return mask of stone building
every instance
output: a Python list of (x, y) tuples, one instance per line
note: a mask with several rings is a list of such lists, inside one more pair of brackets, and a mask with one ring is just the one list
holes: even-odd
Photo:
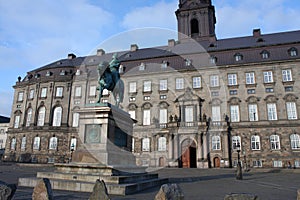
[[(238, 154), (236, 149), (240, 149), (243, 167), (300, 167), (300, 150), (299, 101), (300, 31), (267, 34), (263, 34), (256, 28), (250, 36), (224, 39), (217, 39), (215, 32), (215, 10), (210, 0), (200, 1), (180, 0), (176, 14), (178, 22), (178, 40), (169, 40), (167, 46), (139, 49), (137, 45), (132, 45), (128, 51), (117, 52), (121, 65), (119, 70), (125, 85), (125, 95), (121, 108), (128, 112), (137, 122), (134, 127), (133, 152), (137, 159), (137, 165), (153, 167), (196, 167), (200, 168), (236, 166)], [(78, 111), (86, 105), (97, 101), (97, 65), (103, 61), (110, 61), (112, 54), (99, 49), (96, 55), (77, 58), (73, 55), (28, 73), (26, 77), (16, 83), (8, 140), (5, 155), (7, 160), (45, 162), (65, 162), (80, 141), (77, 134), (80, 117)], [(112, 102), (111, 94), (105, 90), (103, 102)]]
[(0, 149), (1, 153), (0, 151), (0, 156), (5, 152), (1, 152), (4, 150), (7, 137), (7, 131), (9, 126), (10, 118), (4, 116), (0, 116)]

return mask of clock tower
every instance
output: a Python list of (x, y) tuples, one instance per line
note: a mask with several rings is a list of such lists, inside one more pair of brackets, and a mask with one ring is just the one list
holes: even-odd
[(179, 9), (175, 12), (177, 17), (178, 25), (178, 38), (179, 40), (187, 38), (192, 38), (196, 40), (216, 40), (215, 31), (215, 26), (216, 22), (215, 11), (214, 7), (212, 4), (211, 0), (179, 0)]

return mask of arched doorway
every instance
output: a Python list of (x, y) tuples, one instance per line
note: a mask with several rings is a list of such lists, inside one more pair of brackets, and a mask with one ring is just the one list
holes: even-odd
[(214, 161), (214, 168), (220, 168), (220, 159), (217, 157), (215, 157), (213, 161)]
[(164, 167), (165, 165), (165, 161), (164, 157), (160, 157), (159, 160), (159, 167)]
[(187, 139), (182, 142), (181, 149), (182, 154), (181, 157), (181, 167), (184, 168), (196, 168), (197, 166), (196, 146), (195, 142), (191, 139)]

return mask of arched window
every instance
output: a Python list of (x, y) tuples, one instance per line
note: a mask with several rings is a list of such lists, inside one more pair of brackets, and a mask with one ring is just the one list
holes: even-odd
[(20, 115), (15, 115), (14, 122), (14, 128), (19, 128), (20, 122)]
[(77, 143), (77, 139), (76, 138), (72, 138), (70, 144), (70, 150), (74, 150), (72, 151), (76, 150)]
[(54, 109), (53, 120), (52, 126), (61, 126), (62, 112), (62, 107), (57, 107)]
[(38, 113), (38, 117), (37, 126), (44, 126), (45, 114), (46, 110), (44, 106), (42, 106), (41, 108), (40, 106)]
[(166, 138), (164, 137), (159, 137), (158, 142), (158, 151), (166, 151)]
[(11, 143), (11, 150), (16, 150), (16, 142), (17, 142), (16, 138), (12, 138)]
[(215, 150), (220, 150), (221, 148), (221, 141), (220, 136), (213, 136), (212, 139), (212, 149)]
[(232, 139), (232, 148), (233, 150), (237, 150), (238, 143), (240, 146), (241, 149), (241, 137), (239, 136), (233, 136)]
[(57, 145), (58, 141), (57, 137), (54, 136), (50, 138), (49, 145), (49, 149), (52, 150), (57, 150)]
[(260, 137), (256, 135), (252, 135), (254, 136), (251, 136), (251, 149), (254, 150), (260, 150)]
[(36, 136), (34, 139), (33, 144), (33, 150), (39, 150), (40, 148), (40, 137)]
[(74, 114), (73, 112), (73, 122), (72, 126), (74, 127), (78, 127), (79, 125), (79, 115), (80, 117), (79, 113), (75, 112)]
[(32, 108), (28, 108), (27, 112), (26, 123), (26, 127), (30, 126), (32, 119), (32, 110), (33, 112)]
[(291, 148), (294, 149), (300, 149), (300, 135), (298, 134), (293, 134), (290, 136), (291, 144)]
[(190, 23), (191, 23), (191, 35), (194, 35), (199, 34), (199, 23), (197, 19), (192, 19)]
[(142, 151), (150, 151), (150, 138), (143, 138), (142, 141)]
[(280, 148), (280, 139), (278, 135), (271, 135), (270, 138), (270, 145), (272, 150), (279, 150)]
[(24, 136), (22, 137), (21, 146), (21, 151), (25, 151), (26, 149), (26, 136)]

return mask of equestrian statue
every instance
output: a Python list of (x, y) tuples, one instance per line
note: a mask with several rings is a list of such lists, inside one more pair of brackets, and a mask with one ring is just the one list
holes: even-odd
[(114, 54), (111, 61), (109, 63), (105, 61), (101, 62), (98, 66), (98, 85), (97, 90), (99, 90), (99, 97), (97, 103), (100, 103), (103, 95), (103, 90), (106, 89), (112, 92), (115, 100), (115, 105), (119, 108), (119, 104), (123, 102), (124, 94), (124, 83), (120, 78), (119, 70), (120, 62), (117, 58), (117, 54)]

